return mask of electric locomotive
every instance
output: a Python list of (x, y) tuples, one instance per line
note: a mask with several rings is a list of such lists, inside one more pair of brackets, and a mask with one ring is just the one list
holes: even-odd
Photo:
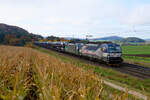
[(97, 60), (106, 62), (108, 64), (116, 64), (118, 65), (122, 63), (123, 62), (122, 55), (122, 51), (119, 45), (114, 43), (109, 42), (103, 43), (104, 42), (96, 44), (94, 43), (87, 43), (89, 44), (78, 43), (72, 44), (74, 43), (69, 43), (66, 45), (65, 46), (65, 52), (67, 52), (77, 55), (87, 57), (91, 59), (97, 59)]

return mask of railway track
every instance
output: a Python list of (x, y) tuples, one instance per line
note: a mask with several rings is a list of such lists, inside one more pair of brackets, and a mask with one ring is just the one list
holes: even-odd
[(123, 73), (124, 73), (137, 77), (141, 79), (150, 79), (150, 68), (144, 67), (139, 65), (131, 64), (124, 62), (120, 67), (112, 68), (114, 69)]
[(112, 69), (120, 72), (126, 74), (136, 77), (140, 79), (150, 79), (150, 68), (138, 65), (132, 64), (130, 64), (126, 62), (122, 63), (122, 65), (118, 67), (113, 67), (106, 64), (102, 63), (99, 62), (94, 60), (90, 60), (86, 58), (75, 56), (77, 55), (73, 55), (66, 53), (60, 52), (53, 50), (55, 52), (60, 53), (58, 54), (70, 57), (73, 57), (77, 59), (79, 59), (85, 62), (86, 63), (98, 66), (107, 68), (111, 68)]
[(78, 59), (80, 59), (85, 62), (90, 64), (102, 67), (109, 68), (110, 68), (114, 70), (118, 71), (122, 73), (128, 74), (135, 77), (142, 79), (150, 79), (150, 68), (138, 65), (132, 64), (131, 64), (124, 62), (121, 66), (117, 67), (112, 66), (114, 67), (104, 64), (105, 63), (100, 63), (94, 60), (90, 60), (85, 58), (78, 57), (78, 56), (61, 53), (59, 52), (61, 55), (70, 56), (72, 56)]

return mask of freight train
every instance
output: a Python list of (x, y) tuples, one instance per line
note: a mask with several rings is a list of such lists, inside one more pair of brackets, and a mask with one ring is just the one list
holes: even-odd
[(46, 48), (51, 49), (62, 52), (73, 54), (79, 56), (86, 57), (91, 59), (95, 59), (99, 61), (102, 61), (108, 64), (115, 65), (119, 65), (123, 62), (122, 55), (122, 51), (119, 45), (111, 42), (96, 42), (98, 43), (93, 42), (85, 43), (87, 44), (81, 43), (75, 43), (59, 42), (35, 42), (35, 46), (36, 45)]

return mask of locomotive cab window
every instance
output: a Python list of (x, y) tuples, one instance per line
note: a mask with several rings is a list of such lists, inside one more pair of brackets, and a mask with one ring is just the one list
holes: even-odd
[(109, 47), (108, 48), (109, 52), (121, 52), (121, 49), (119, 45), (111, 44), (107, 46)]

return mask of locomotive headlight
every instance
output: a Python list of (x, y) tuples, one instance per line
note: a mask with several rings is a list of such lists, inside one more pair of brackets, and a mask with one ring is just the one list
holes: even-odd
[(110, 57), (110, 54), (108, 53), (107, 57)]
[(110, 53), (110, 56), (113, 57), (114, 55), (114, 53)]
[(119, 53), (110, 53), (110, 57), (120, 57), (122, 55)]

